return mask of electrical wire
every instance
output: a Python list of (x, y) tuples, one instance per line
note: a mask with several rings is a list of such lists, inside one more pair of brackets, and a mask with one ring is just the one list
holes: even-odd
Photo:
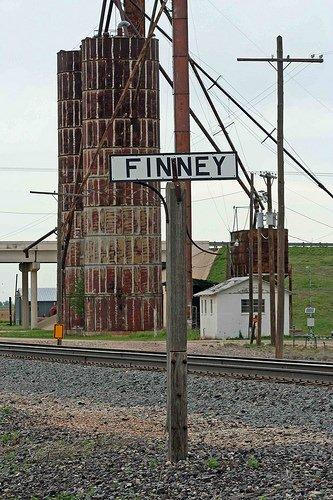
[[(218, 101), (225, 107), (224, 103), (217, 97), (215, 93), (213, 93), (213, 94)], [(287, 139), (286, 141), (292, 148), (299, 158), (300, 158), (300, 156), (291, 145)], [(234, 118), (240, 120), (239, 115), (235, 114), (234, 113)], [(312, 172), (309, 166), (308, 169), (313, 176), (315, 177), (315, 175), (313, 171)], [(303, 68), (299, 70), (297, 74), (308, 66), (309, 64)], [(230, 116), (230, 112), (229, 107), (227, 111)], [(203, 138), (196, 142), (197, 143), (202, 141), (200, 140), (204, 140)], [(312, 179), (311, 179), (314, 184), (316, 184), (316, 182)], [(265, 99), (269, 94), (262, 99), (261, 100)], [(290, 163), (294, 168), (296, 167), (294, 165)], [(306, 172), (302, 175), (306, 176)], [(262, 114), (261, 116), (265, 119), (265, 118)], [(267, 147), (267, 144), (265, 144), (265, 147)], [(291, 79), (289, 78), (287, 81), (288, 81)], [(239, 92), (238, 93), (241, 95)]]
[[(213, 0), (207, 0), (220, 14), (224, 19), (225, 19), (238, 31), (251, 43), (264, 55), (266, 55), (260, 46), (253, 40), (243, 31), (224, 14), (212, 1)], [(330, 108), (324, 103), (310, 92), (306, 87), (296, 80), (294, 80), (296, 84), (297, 84), (306, 91), (309, 95), (326, 109), (333, 114), (333, 110)], [(326, 54), (330, 54), (329, 50)], [(295, 75), (291, 77), (293, 80)]]
[[(212, 196), (211, 197), (211, 198), (213, 202), (217, 213), (224, 225), (228, 232), (230, 233), (230, 227), (227, 221), (227, 223), (226, 223), (220, 212), (215, 200), (216, 199)], [(208, 184), (207, 186), (208, 190), (211, 195), (213, 195), (212, 194)]]
[(302, 84), (296, 80), (294, 78), (295, 83), (298, 85), (309, 95), (316, 101), (324, 108), (330, 112), (331, 113), (333, 113), (333, 110), (324, 103), (314, 95)]
[(7, 166), (3, 167), (0, 167), (0, 171), (9, 171), (26, 172), (30, 172), (28, 173), (35, 172), (39, 172), (37, 173), (44, 172), (55, 172), (59, 171), (57, 169), (49, 168), (45, 168), (25, 167), (16, 167)]
[(56, 213), (54, 212), (26, 212), (8, 211), (0, 211), (1, 214), (19, 215), (56, 215)]
[(48, 220), (55, 215), (52, 215), (54, 214), (50, 215), (46, 216), (48, 217), (43, 217), (21, 227), (15, 230), (5, 234), (1, 235), (0, 236), (0, 240), (3, 240), (5, 237), (20, 233), (26, 230), (27, 229), (32, 229), (32, 228), (37, 226)]
[(319, 237), (320, 238), (316, 238), (317, 242), (319, 240), (320, 242), (321, 238), (325, 238), (333, 234), (333, 232), (329, 232), (331, 233), (328, 233)]
[(250, 213), (250, 209), (248, 209), (246, 213), (245, 223), (244, 224), (244, 229), (242, 230), (245, 230), (248, 224), (248, 221)]
[[(262, 144), (265, 148), (271, 151), (275, 155), (277, 155), (277, 151), (271, 146), (265, 142), (263, 144), (261, 138), (261, 137), (248, 126), (243, 120), (238, 117), (235, 117), (244, 128)], [(308, 177), (306, 173), (298, 170), (298, 173), (302, 175), (308, 180), (309, 180), (315, 185), (317, 185), (315, 181), (313, 179), (309, 178)], [(288, 164), (297, 170), (300, 167), (298, 167), (288, 159), (285, 159), (285, 163)], [(216, 96), (216, 98), (221, 105), (225, 108), (225, 104)], [(315, 174), (311, 172), (314, 176)]]
[(213, 197), (209, 197), (196, 200), (192, 200), (192, 204), (193, 203), (204, 201), (221, 198), (225, 198), (224, 197), (238, 194), (242, 194), (245, 192), (241, 190), (236, 192), (228, 193), (221, 195)]
[[(312, 221), (327, 227), (333, 229), (333, 226), (330, 225), (315, 219), (308, 216), (291, 208), (286, 206), (285, 209), (293, 212), (299, 215)], [(277, 205), (277, 202), (272, 202), (276, 205)]]
[(82, 37), (81, 37), (80, 41), (71, 49), (74, 50), (77, 48), (79, 48), (82, 42), (82, 38), (83, 39), (89, 36), (94, 34), (94, 32), (98, 29), (98, 25), (97, 25), (92, 29), (90, 29), (90, 31), (86, 33), (87, 34)]
[(226, 20), (238, 31), (251, 43), (263, 54), (265, 55), (265, 54), (261, 47), (255, 42), (244, 32), (229, 18), (210, 0), (206, 0), (221, 14), (221, 16)]
[(247, 165), (248, 167), (248, 163), (246, 155), (239, 135), (236, 124), (233, 125), (235, 125), (234, 128), (236, 132), (237, 138), (242, 152), (245, 162)]
[(306, 240), (307, 239), (297, 237), (289, 234), (289, 237), (296, 239), (300, 241), (308, 243), (312, 243), (312, 241)]
[[(293, 209), (286, 207), (286, 209), (292, 211), (297, 214), (307, 218), (310, 220), (311, 220), (327, 227), (333, 228), (333, 227), (329, 225), (305, 215)], [(225, 109), (225, 106), (223, 102), (218, 98), (217, 99), (222, 105)], [(268, 148), (276, 154), (276, 150), (275, 152), (272, 148), (271, 149), (268, 145)], [(238, 119), (240, 122), (241, 123), (243, 123), (242, 120)], [(267, 147), (267, 145), (263, 144)], [(258, 134), (253, 134), (256, 135)], [(258, 140), (258, 135), (257, 138)], [(288, 159), (287, 162), (288, 164)]]
[(289, 191), (298, 196), (299, 196), (307, 201), (309, 201), (314, 204), (322, 208), (331, 212), (333, 212), (333, 210), (318, 203), (311, 199), (307, 197), (306, 197), (298, 192), (290, 189), (290, 188), (285, 187), (285, 189)]
[(186, 228), (186, 232), (187, 236), (193, 245), (197, 248), (203, 253), (205, 253), (217, 256), (218, 255), (220, 255), (219, 252), (217, 253), (206, 250), (199, 246), (191, 237), (187, 226)]

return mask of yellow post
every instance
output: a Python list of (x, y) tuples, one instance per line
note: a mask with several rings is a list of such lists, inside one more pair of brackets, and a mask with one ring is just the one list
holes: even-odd
[(57, 345), (60, 346), (62, 345), (62, 340), (64, 337), (64, 325), (62, 324), (56, 324), (54, 325), (53, 334), (53, 338), (57, 340)]

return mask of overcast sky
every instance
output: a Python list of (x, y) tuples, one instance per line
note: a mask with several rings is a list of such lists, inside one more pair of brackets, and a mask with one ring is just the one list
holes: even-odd
[[(288, 67), (285, 73), (285, 138), (307, 166), (333, 191), (332, 148), (333, 94), (332, 92), (333, 56), (332, 28), (333, 20), (332, 1), (260, 0), (189, 0), (190, 48), (192, 54), (215, 76), (228, 91), (250, 110), (271, 131), (276, 124), (276, 72), (269, 64), (236, 62), (237, 57), (269, 57), (276, 52), (276, 35), (283, 35), (285, 53), (295, 57), (324, 54), (324, 64), (295, 64)], [(0, 240), (34, 240), (56, 225), (56, 202), (52, 197), (31, 195), (28, 190), (57, 190), (56, 52), (78, 48), (81, 39), (92, 34), (98, 23), (101, 0), (0, 0), (1, 31), (0, 66), (1, 75), (0, 86), (1, 131), (0, 154)], [(286, 164), (286, 221), (292, 240), (333, 241), (333, 200), (299, 172), (289, 160)], [(235, 181), (193, 183), (193, 234), (196, 239), (227, 240), (233, 227), (233, 206), (245, 206), (249, 201)], [(265, 136), (215, 89), (211, 94), (241, 157), (249, 171), (276, 170), (275, 146), (268, 140), (261, 144)], [(162, 151), (173, 152), (172, 93), (161, 79), (161, 137)], [(191, 96), (192, 106), (223, 149), (228, 147), (192, 75), (191, 80)], [(0, 264), (0, 301), (13, 294), (15, 277), (19, 266)], [(39, 273), (39, 286), (55, 286), (55, 269), (53, 265), (44, 265)], [(192, 128), (192, 151), (207, 151), (211, 149), (197, 127)], [(172, 67), (170, 44), (161, 40), (161, 61), (171, 75)], [(247, 210), (241, 208), (239, 225), (242, 229), (246, 221)], [(260, 177), (256, 176), (256, 187), (261, 190)], [(117, 25), (119, 18), (112, 21), (112, 29)]]

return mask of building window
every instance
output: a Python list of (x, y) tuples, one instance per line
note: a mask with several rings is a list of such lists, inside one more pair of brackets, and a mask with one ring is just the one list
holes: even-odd
[(204, 300), (204, 314), (207, 314), (207, 302), (208, 301)]
[(211, 298), (210, 303), (210, 313), (213, 314), (213, 301)]
[[(249, 313), (249, 308), (250, 306), (249, 299), (241, 299), (241, 313)], [(254, 299), (253, 301), (253, 305), (254, 313), (258, 313), (258, 299)], [(266, 312), (265, 311), (265, 299), (263, 299), (262, 302), (262, 313)]]

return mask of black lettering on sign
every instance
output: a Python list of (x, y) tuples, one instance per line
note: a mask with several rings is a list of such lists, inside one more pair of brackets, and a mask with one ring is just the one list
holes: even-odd
[(181, 177), (182, 173), (182, 169), (184, 170), (186, 174), (190, 177), (192, 176), (192, 169), (191, 158), (190, 155), (187, 159), (187, 165), (180, 156), (177, 159), (178, 173), (178, 177)]
[(133, 165), (130, 163), (134, 162), (138, 163), (142, 161), (141, 160), (140, 158), (126, 158), (126, 174), (127, 178), (130, 178), (131, 176), (131, 170), (136, 170), (136, 165)]
[(206, 167), (206, 163), (202, 163), (202, 161), (206, 161), (210, 158), (207, 156), (199, 156), (195, 158), (196, 164), (196, 176), (209, 176), (209, 172), (202, 172), (201, 169)]
[(221, 168), (222, 164), (226, 157), (224, 156), (221, 157), (220, 160), (215, 156), (213, 156), (213, 159), (217, 167), (217, 173), (218, 175), (222, 175)]
[(156, 160), (157, 172), (157, 177), (161, 177), (161, 168), (167, 176), (171, 176), (171, 170), (170, 159), (168, 156), (167, 160), (167, 164), (165, 164), (161, 158), (157, 158)]
[(150, 179), (151, 175), (151, 160), (148, 156), (147, 159), (147, 177), (149, 177)]

